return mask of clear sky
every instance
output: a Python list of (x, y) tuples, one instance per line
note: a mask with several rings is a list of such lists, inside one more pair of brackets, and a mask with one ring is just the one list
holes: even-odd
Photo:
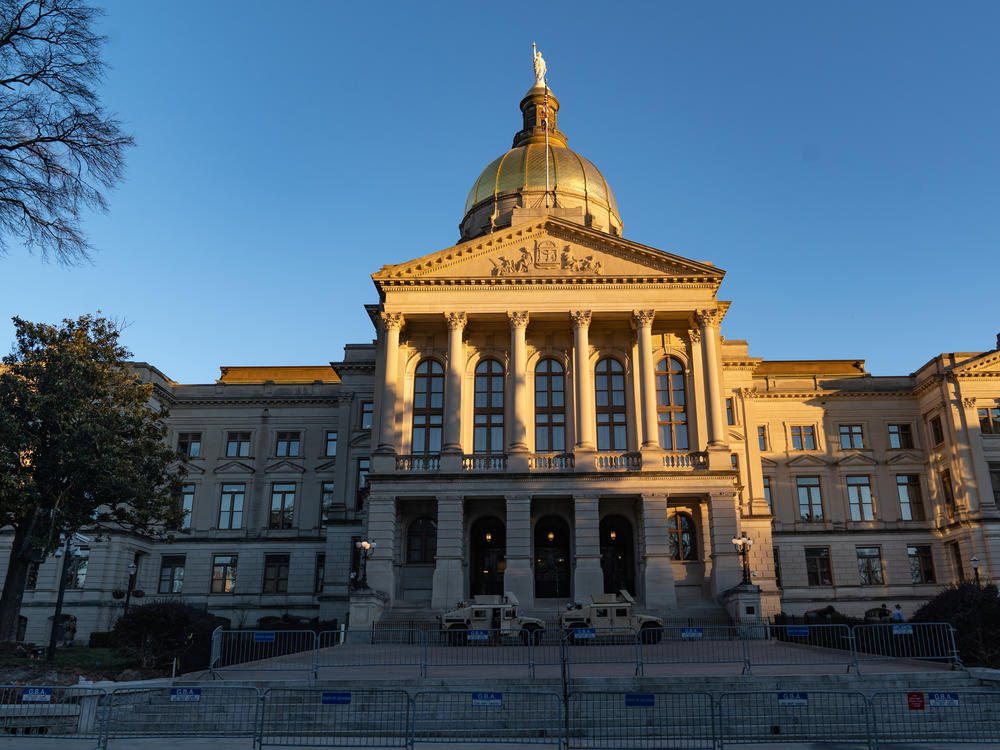
[(117, 0), (105, 3), (106, 60), (113, 66), (102, 89), (105, 105), (124, 120), (139, 145), (129, 153), (128, 180), (111, 195), (110, 212), (86, 220), (96, 251), (92, 266), (65, 269), (14, 246), (0, 262), (0, 350), (14, 339), (10, 315), (47, 322), (98, 310), (129, 322), (123, 341), (136, 355), (180, 382), (212, 382), (223, 364), (320, 364), (341, 359), (344, 344), (369, 341), (374, 333), (362, 305), (378, 301), (369, 275), (385, 263), (397, 263), (455, 244), (468, 190), (485, 164), (508, 149), (521, 120), (517, 103), (532, 83), (531, 42), (543, 50), (569, 146), (598, 165), (616, 194), (626, 238), (726, 269), (719, 297), (735, 301), (721, 329), (724, 337), (749, 340), (751, 355), (774, 359), (863, 357), (874, 374), (908, 374), (939, 352), (992, 350), (1000, 327), (997, 241), (1000, 236), (1000, 2), (839, 2), (472, 3)]

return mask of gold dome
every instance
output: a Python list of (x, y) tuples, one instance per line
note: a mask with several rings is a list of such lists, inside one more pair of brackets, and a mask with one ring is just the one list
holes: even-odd
[[(550, 118), (550, 127), (546, 146), (544, 115), (545, 89), (535, 85), (520, 103), (525, 127), (514, 138), (513, 148), (487, 165), (469, 192), (460, 229), (464, 241), (512, 224), (519, 214), (532, 215), (547, 212), (617, 235), (621, 235), (622, 225), (615, 199), (609, 185), (595, 165), (567, 147), (565, 135), (556, 128), (556, 117), (560, 104), (549, 89), (547, 95)], [(548, 192), (546, 196), (546, 147), (548, 156)]]

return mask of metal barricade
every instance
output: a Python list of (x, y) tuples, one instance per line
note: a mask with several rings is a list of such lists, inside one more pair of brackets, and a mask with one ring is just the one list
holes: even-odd
[(936, 746), (949, 743), (987, 743), (1000, 747), (1000, 692), (928, 692), (905, 692), (877, 693), (872, 696), (872, 709), (874, 717), (874, 737), (876, 745), (905, 742), (932, 743)]
[[(425, 633), (425, 675), (445, 676), (458, 674), (462, 668), (477, 667), (491, 667), (492, 676), (498, 676), (494, 669), (503, 667), (506, 676), (518, 676), (526, 673), (533, 678), (532, 663), (532, 648), (536, 641), (542, 641), (543, 634), (537, 631), (531, 634), (493, 629), (471, 629), (467, 630), (454, 630)], [(483, 674), (480, 669), (475, 676)]]
[(955, 643), (953, 627), (947, 623), (889, 623), (858, 625), (854, 626), (853, 631), (855, 652), (858, 663), (875, 661), (904, 659), (915, 660), (930, 660), (962, 666)]
[[(314, 663), (315, 669), (336, 669), (338, 678), (345, 671), (352, 677), (372, 676), (381, 678), (411, 676), (421, 677), (423, 673), (424, 632), (414, 629), (394, 629), (380, 628), (376, 629), (333, 631), (323, 631), (318, 634)], [(370, 674), (369, 667), (402, 667), (401, 671), (381, 670), (376, 674)]]
[[(639, 638), (637, 632), (630, 628), (574, 628), (563, 632), (564, 646), (563, 650), (568, 676), (582, 677), (589, 676), (635, 676), (640, 674)], [(583, 668), (588, 665), (600, 665), (599, 669)]]
[(0, 734), (51, 739), (87, 739), (100, 740), (103, 735), (106, 712), (107, 694), (104, 689), (85, 687), (34, 686), (9, 686), (0, 686)]
[(385, 747), (408, 747), (411, 740), (411, 703), (406, 691), (364, 690), (340, 691), (311, 689), (271, 688), (263, 696), (258, 742), (260, 746)]
[(673, 748), (700, 749), (710, 750), (715, 747), (716, 721), (713, 698), (708, 694), (693, 692), (575, 692), (570, 694), (567, 707), (567, 748), (612, 748), (619, 750)]
[(768, 666), (843, 665), (846, 673), (855, 664), (851, 633), (847, 625), (758, 625), (742, 627), (749, 671), (755, 667)]
[(203, 685), (113, 689), (109, 697), (106, 738), (113, 740), (124, 738), (256, 738), (260, 709), (260, 691), (253, 687)]
[(734, 626), (713, 626), (709, 627), (668, 627), (642, 630), (639, 634), (640, 674), (651, 676), (658, 671), (656, 665), (685, 664), (727, 664), (738, 665), (740, 674), (749, 670), (744, 642), (745, 628)]
[(224, 630), (219, 633), (219, 655), (212, 665), (212, 672), (220, 670), (285, 671), (312, 670), (317, 636), (309, 630), (241, 631)]
[(841, 745), (860, 744), (872, 748), (871, 713), (869, 703), (863, 694), (851, 692), (809, 691), (759, 692), (724, 693), (718, 697), (719, 747), (723, 748), (727, 742), (731, 744), (747, 744), (793, 742), (832, 743)]
[(553, 693), (537, 692), (484, 691), (480, 692), (422, 692), (415, 695), (413, 705), (413, 739), (415, 743), (423, 742), (516, 743), (560, 744), (563, 733), (563, 708), (561, 696)]

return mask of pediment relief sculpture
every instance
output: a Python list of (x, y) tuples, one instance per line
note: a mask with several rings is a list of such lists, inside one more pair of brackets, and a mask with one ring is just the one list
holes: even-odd
[(493, 266), (491, 275), (495, 277), (527, 274), (534, 270), (555, 271), (570, 274), (585, 274), (602, 275), (604, 262), (593, 254), (584, 256), (582, 248), (575, 248), (570, 244), (559, 245), (551, 239), (535, 240), (531, 251), (525, 245), (517, 249), (516, 254), (502, 255), (489, 258)]

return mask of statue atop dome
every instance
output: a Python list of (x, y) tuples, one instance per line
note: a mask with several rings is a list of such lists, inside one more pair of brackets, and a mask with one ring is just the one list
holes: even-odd
[(533, 42), (533, 62), (536, 87), (542, 87), (546, 86), (546, 80), (547, 67), (541, 53)]

